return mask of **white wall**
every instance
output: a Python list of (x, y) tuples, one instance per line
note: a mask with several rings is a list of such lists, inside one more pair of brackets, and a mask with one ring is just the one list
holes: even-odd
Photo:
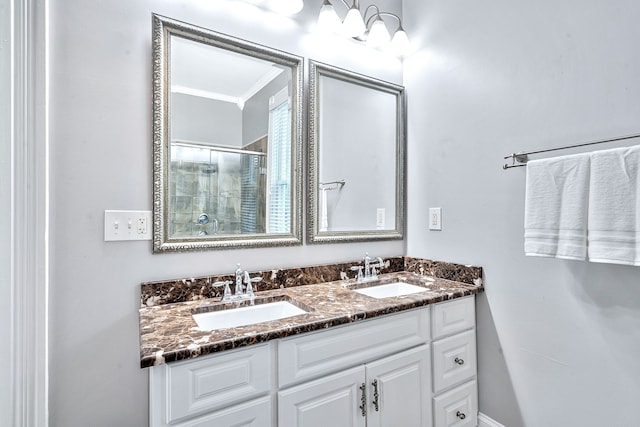
[[(640, 271), (636, 268), (523, 256), (524, 168), (502, 171), (502, 156), (515, 151), (538, 149), (640, 132), (640, 55), (636, 45), (640, 35), (640, 3), (632, 0), (555, 1), (517, 2), (498, 0), (491, 2), (436, 0), (403, 0), (407, 31), (422, 49), (405, 61), (405, 83), (409, 97), (408, 255), (483, 265), (486, 276), (486, 293), (478, 299), (478, 325), (480, 411), (509, 427), (624, 426), (638, 425), (634, 409), (640, 399), (640, 365), (636, 362), (640, 349)], [(427, 232), (426, 213), (429, 206), (443, 207), (443, 232)]]
[(181, 277), (230, 272), (238, 261), (248, 270), (311, 264), (360, 258), (366, 250), (373, 255), (388, 256), (404, 253), (404, 241), (363, 244), (320, 245), (288, 248), (232, 250), (177, 254), (151, 254), (151, 242), (103, 242), (103, 210), (108, 209), (152, 209), (151, 66), (151, 13), (154, 12), (397, 83), (402, 81), (401, 64), (380, 53), (373, 53), (353, 42), (323, 41), (309, 32), (321, 4), (320, 0), (307, 0), (303, 13), (292, 20), (282, 18), (271, 24), (262, 21), (264, 14), (242, 15), (227, 0), (205, 1), (156, 0), (95, 2), (76, 0), (59, 0), (51, 3), (51, 97), (50, 101), (51, 169), (50, 410), (52, 427), (144, 426), (148, 423), (147, 371), (139, 369), (138, 313), (140, 282)]
[(171, 140), (197, 142), (223, 146), (241, 147), (242, 143), (242, 111), (238, 108), (237, 104), (179, 93), (171, 93), (171, 119), (170, 136)]
[(270, 98), (286, 88), (291, 92), (291, 84), (292, 78), (290, 70), (287, 70), (268, 83), (249, 99), (245, 103), (242, 113), (242, 121), (241, 125), (242, 135), (242, 141), (241, 146), (244, 147), (268, 135), (269, 131), (270, 111)]

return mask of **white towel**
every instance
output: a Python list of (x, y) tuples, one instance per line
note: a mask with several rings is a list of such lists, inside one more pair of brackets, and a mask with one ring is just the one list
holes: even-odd
[(591, 177), (588, 222), (588, 256), (590, 261), (595, 262), (634, 265), (640, 265), (640, 146), (629, 147), (599, 151), (591, 153)]
[(542, 256), (566, 259), (584, 260), (586, 256), (587, 210), (588, 200), (590, 156), (586, 153), (575, 155), (565, 156), (527, 162), (525, 206), (525, 237), (524, 248), (526, 256)]

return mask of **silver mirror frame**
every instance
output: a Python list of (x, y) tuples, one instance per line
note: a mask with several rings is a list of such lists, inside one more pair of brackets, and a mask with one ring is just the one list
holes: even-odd
[[(309, 59), (308, 139), (308, 163), (307, 167), (308, 181), (307, 239), (307, 243), (329, 243), (375, 241), (384, 240), (399, 240), (404, 239), (406, 194), (405, 195), (406, 181), (405, 167), (406, 161), (406, 103), (405, 88), (401, 86)], [(319, 152), (320, 148), (319, 133), (319, 103), (320, 99), (319, 80), (324, 76), (389, 93), (396, 97), (396, 205), (395, 230), (379, 230), (327, 232), (319, 232), (319, 190)]]
[[(232, 248), (288, 246), (302, 244), (302, 178), (303, 86), (303, 58), (264, 46), (155, 14), (153, 14), (152, 50), (153, 54), (153, 252), (164, 252), (193, 251)], [(227, 235), (218, 237), (169, 239), (168, 230), (168, 180), (170, 143), (168, 94), (170, 71), (169, 40), (173, 34), (184, 38), (291, 67), (292, 77), (292, 169), (291, 234), (261, 234)]]

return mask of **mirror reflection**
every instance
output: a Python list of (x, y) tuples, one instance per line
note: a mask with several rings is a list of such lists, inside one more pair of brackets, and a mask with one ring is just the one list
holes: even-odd
[(311, 62), (311, 93), (310, 106), (311, 116), (310, 149), (313, 165), (309, 192), (313, 195), (314, 205), (311, 212), (310, 238), (311, 242), (367, 240), (402, 238), (403, 223), (404, 159), (404, 91), (402, 87), (316, 62)]
[(155, 97), (165, 96), (166, 102), (153, 102), (164, 106), (158, 114), (162, 121), (154, 120), (154, 146), (160, 161), (154, 162), (155, 191), (154, 199), (161, 201), (153, 220), (163, 224), (154, 231), (154, 250), (174, 250), (222, 247), (296, 244), (300, 242), (299, 198), (300, 194), (299, 163), (300, 159), (300, 105), (301, 60), (294, 56), (162, 17), (154, 16), (154, 22), (161, 30), (160, 63), (153, 61), (162, 78), (153, 82), (162, 88), (154, 88)]

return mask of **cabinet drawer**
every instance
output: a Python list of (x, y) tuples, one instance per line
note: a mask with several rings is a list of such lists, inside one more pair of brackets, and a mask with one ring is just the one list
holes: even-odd
[(476, 373), (476, 350), (475, 329), (434, 342), (432, 346), (433, 350), (434, 386), (434, 392), (437, 393), (456, 384), (463, 382), (472, 378)]
[(273, 423), (272, 400), (270, 396), (266, 396), (251, 401), (227, 408), (218, 411), (195, 419), (189, 419), (183, 423), (175, 424), (175, 427), (236, 427), (240, 426), (245, 427), (274, 427)]
[(384, 316), (363, 322), (353, 323), (343, 327), (286, 339), (279, 342), (278, 374), (280, 388), (341, 370), (428, 342), (429, 336), (429, 311), (427, 307), (394, 315)]
[(434, 340), (475, 327), (475, 299), (473, 295), (468, 297), (462, 298), (436, 304), (432, 308), (432, 322), (433, 330), (432, 339)]
[(477, 426), (477, 415), (478, 411), (477, 394), (477, 386), (476, 381), (472, 381), (434, 398), (434, 427), (473, 427)]
[(154, 425), (166, 425), (244, 401), (266, 394), (270, 391), (273, 383), (272, 376), (273, 350), (270, 344), (252, 346), (244, 349), (205, 356), (189, 361), (173, 363), (154, 367), (150, 373), (150, 409)]

